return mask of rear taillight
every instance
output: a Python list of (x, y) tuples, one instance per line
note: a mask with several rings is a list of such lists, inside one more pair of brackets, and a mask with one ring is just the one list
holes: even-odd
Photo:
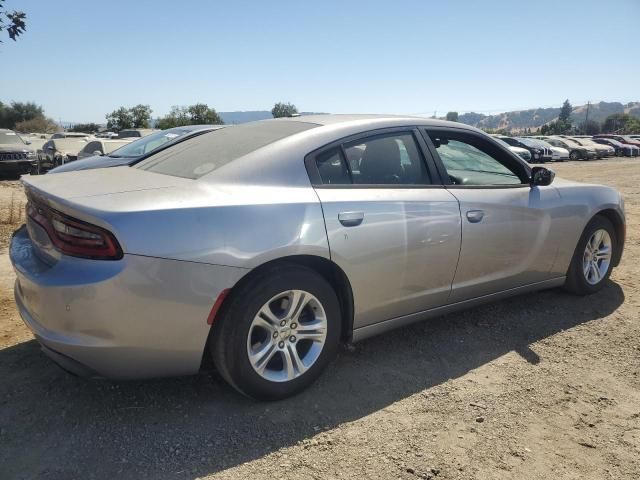
[(45, 230), (55, 248), (63, 254), (78, 257), (106, 260), (117, 260), (123, 257), (122, 251), (115, 237), (108, 231), (102, 228), (65, 215), (55, 210), (28, 202), (26, 215)]

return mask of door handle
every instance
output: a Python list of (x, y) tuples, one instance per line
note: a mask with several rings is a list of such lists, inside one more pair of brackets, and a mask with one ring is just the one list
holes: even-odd
[(362, 223), (364, 216), (364, 212), (354, 211), (348, 211), (346, 212), (340, 212), (338, 215), (338, 219), (343, 226), (348, 227), (358, 226)]
[(467, 218), (470, 223), (478, 223), (483, 220), (484, 215), (484, 211), (480, 210), (471, 210), (466, 213)]

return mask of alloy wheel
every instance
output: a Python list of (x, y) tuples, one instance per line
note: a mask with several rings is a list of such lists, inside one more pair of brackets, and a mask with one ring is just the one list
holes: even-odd
[(311, 293), (301, 290), (289, 290), (274, 296), (261, 307), (251, 323), (247, 338), (247, 352), (250, 363), (255, 371), (264, 379), (275, 382), (283, 382), (290, 381), (304, 374), (317, 360), (321, 354), (327, 337), (327, 320), (325, 310), (319, 300)]
[(611, 237), (605, 229), (597, 229), (591, 236), (587, 242), (583, 256), (583, 273), (586, 281), (591, 285), (597, 285), (606, 275), (611, 261), (612, 251), (612, 244)]

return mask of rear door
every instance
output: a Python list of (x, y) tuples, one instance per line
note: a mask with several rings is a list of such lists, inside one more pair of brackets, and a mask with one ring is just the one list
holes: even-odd
[(552, 186), (534, 187), (529, 186), (529, 170), (519, 159), (502, 147), (481, 134), (466, 130), (434, 127), (426, 129), (426, 139), (432, 149), (439, 167), (448, 181), (447, 189), (459, 200), (462, 220), (462, 240), (459, 263), (453, 284), (450, 301), (452, 303), (546, 280), (552, 277), (551, 271), (558, 248), (552, 229), (554, 217), (558, 215), (559, 197), (556, 189)]
[(445, 304), (449, 296), (460, 248), (460, 214), (457, 199), (434, 179), (438, 175), (432, 162), (427, 162), (424, 155), (425, 143), (417, 129), (404, 128), (372, 132), (332, 144), (307, 157), (307, 167), (322, 205), (332, 258), (344, 271), (351, 282), (355, 307), (354, 328), (425, 310)]

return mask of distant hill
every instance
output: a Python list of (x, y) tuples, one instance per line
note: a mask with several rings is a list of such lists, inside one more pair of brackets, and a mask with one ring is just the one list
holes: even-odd
[[(521, 130), (528, 128), (537, 128), (545, 124), (556, 120), (560, 112), (560, 108), (540, 108), (526, 110), (506, 112), (493, 115), (487, 115), (471, 112), (459, 115), (459, 122), (474, 126), (479, 128), (492, 129)], [(640, 118), (640, 102), (631, 102), (627, 104), (616, 102), (601, 102), (591, 104), (589, 108), (589, 120), (601, 122), (608, 116), (615, 113), (627, 113)], [(571, 119), (573, 124), (578, 125), (586, 119), (587, 105), (573, 106)]]

